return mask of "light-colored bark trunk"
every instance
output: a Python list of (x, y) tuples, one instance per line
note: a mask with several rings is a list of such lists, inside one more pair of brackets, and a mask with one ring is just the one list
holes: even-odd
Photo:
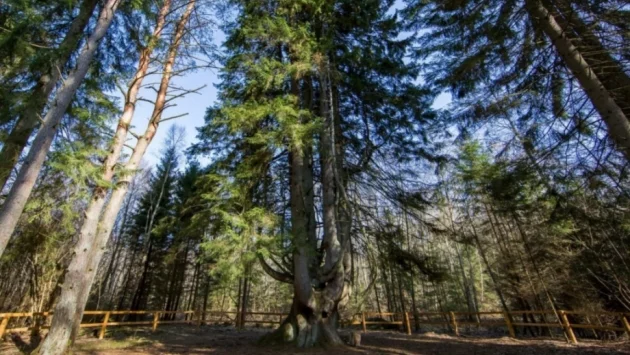
[[(126, 94), (124, 110), (119, 120), (109, 152), (104, 164), (101, 179), (103, 183), (110, 183), (113, 179), (115, 166), (120, 157), (136, 107), (138, 93), (148, 70), (151, 56), (154, 47), (164, 28), (166, 17), (170, 10), (171, 0), (166, 0), (161, 8), (152, 37), (147, 46), (141, 51), (137, 70)], [(88, 253), (97, 231), (99, 218), (106, 200), (108, 189), (102, 186), (95, 188), (92, 198), (86, 210), (84, 220), (78, 236), (78, 242), (75, 247), (74, 254), (77, 259), (87, 261), (85, 257), (80, 257), (81, 254)], [(84, 273), (85, 265), (76, 263), (76, 270), (68, 270), (68, 275), (73, 272), (78, 273)], [(77, 324), (72, 329), (77, 329), (81, 319), (76, 319)], [(70, 276), (70, 281), (78, 278)], [(76, 334), (72, 334), (73, 341)]]
[(336, 205), (338, 201), (337, 168), (335, 149), (335, 129), (332, 108), (332, 96), (328, 81), (327, 66), (323, 64), (320, 75), (320, 115), (324, 122), (324, 126), (320, 136), (320, 148), (322, 191), (322, 208), (324, 232), (322, 247), (325, 251), (325, 256), (323, 272), (328, 273), (335, 267), (341, 257), (342, 251), (338, 230), (337, 210)]
[(628, 161), (630, 159), (630, 124), (621, 107), (617, 104), (600, 79), (589, 65), (579, 50), (573, 44), (555, 18), (543, 5), (540, 0), (526, 0), (526, 8), (534, 24), (538, 26), (547, 36), (554, 47), (569, 69), (576, 78), (580, 84), (607, 127), (609, 136)]
[(30, 95), (25, 101), (24, 112), (19, 116), (18, 120), (6, 139), (0, 152), (0, 191), (3, 190), (27, 143), (31, 135), (40, 122), (39, 117), (42, 113), (53, 90), (59, 80), (61, 73), (75, 51), (78, 44), (99, 0), (84, 0), (81, 4), (78, 15), (73, 21), (64, 38), (55, 52), (53, 61), (47, 66)]
[[(115, 223), (116, 217), (121, 208), (132, 176), (123, 176), (119, 180), (99, 220), (98, 228), (90, 243), (85, 243), (87, 250), (83, 250), (80, 259), (75, 254), (67, 270), (74, 272), (71, 277), (66, 276), (59, 302), (55, 308), (53, 320), (50, 331), (41, 348), (40, 354), (61, 354), (65, 352), (70, 337), (72, 333), (76, 334), (76, 329), (81, 320), (97, 268), (104, 253), (106, 244)], [(153, 113), (144, 134), (139, 138), (132, 154), (124, 167), (124, 171), (133, 171), (137, 170), (142, 158), (156, 133), (166, 104), (169, 85), (175, 61), (187, 24), (196, 2), (191, 0), (182, 16), (178, 22), (166, 59)]]
[(105, 35), (113, 20), (115, 12), (121, 0), (107, 0), (104, 4), (92, 33), (87, 40), (81, 52), (76, 60), (77, 66), (63, 82), (54, 99), (33, 142), (28, 155), (23, 164), (5, 202), (0, 210), (0, 256), (1, 256), (16, 226), (34, 186), (60, 123), (78, 88), (84, 79), (96, 51), (101, 40)]

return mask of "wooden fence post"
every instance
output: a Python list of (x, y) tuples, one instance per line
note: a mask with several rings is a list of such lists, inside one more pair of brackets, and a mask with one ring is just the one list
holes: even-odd
[(5, 316), (1, 319), (3, 320), (0, 323), (0, 340), (2, 339), (7, 328), (10, 316)]
[(362, 322), (363, 332), (366, 332), (367, 330), (365, 316), (365, 312), (362, 312)]
[(153, 318), (152, 331), (156, 331), (158, 326), (159, 320), (160, 312), (154, 312), (153, 314)]
[(626, 317), (627, 316), (622, 315), (622, 322), (626, 332), (630, 338), (630, 323)]
[(406, 327), (407, 335), (411, 335), (411, 329), (409, 317), (409, 312), (405, 312), (405, 323)]
[(107, 324), (109, 320), (110, 316), (110, 312), (109, 311), (105, 314), (104, 318), (99, 335), (98, 339), (101, 340), (104, 338), (106, 331)]
[(31, 331), (31, 335), (34, 336), (39, 335), (40, 333), (41, 324), (41, 320), (38, 313), (33, 313), (32, 317), (33, 321), (33, 327)]
[(504, 311), (503, 313), (507, 328), (511, 338), (516, 338), (515, 331), (511, 320), (510, 315), (508, 312)]
[(565, 312), (561, 310), (559, 313), (566, 332), (569, 339), (573, 344), (577, 344), (577, 340), (567, 316)]
[(454, 312), (449, 312), (451, 320), (453, 327), (454, 332), (456, 336), (459, 336), (459, 331), (457, 321)]

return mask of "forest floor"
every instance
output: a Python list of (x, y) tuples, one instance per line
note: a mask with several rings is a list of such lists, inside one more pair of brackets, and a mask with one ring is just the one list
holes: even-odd
[[(504, 337), (498, 338), (460, 337), (431, 333), (408, 335), (393, 331), (370, 331), (362, 334), (362, 345), (356, 348), (347, 347), (328, 349), (297, 350), (293, 348), (280, 346), (257, 346), (257, 339), (270, 330), (253, 328), (237, 331), (232, 328), (222, 327), (166, 326), (153, 333), (147, 328), (108, 329), (107, 339), (97, 340), (89, 334), (82, 337), (77, 341), (73, 354), (92, 355), (119, 355), (126, 354), (137, 355), (170, 354), (227, 354), (231, 355), (248, 354), (324, 354), (328, 355), (345, 354), (448, 354), (512, 354), (517, 355), (578, 354), (630, 354), (630, 342), (601, 342), (597, 341), (583, 342), (577, 345), (570, 345), (559, 340), (539, 339), (520, 340)], [(37, 346), (38, 339), (31, 339), (26, 335), (11, 334), (4, 342), (0, 342), (0, 354), (27, 354)]]

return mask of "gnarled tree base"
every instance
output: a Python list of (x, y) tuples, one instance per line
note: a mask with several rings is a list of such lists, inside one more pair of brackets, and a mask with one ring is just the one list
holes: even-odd
[(338, 324), (338, 313), (336, 310), (330, 314), (301, 305), (294, 299), (292, 308), (290, 313), (278, 329), (266, 335), (260, 339), (259, 343), (269, 345), (293, 344), (297, 347), (302, 348), (307, 348), (317, 346), (327, 347), (344, 345), (344, 343), (339, 335), (337, 330)]

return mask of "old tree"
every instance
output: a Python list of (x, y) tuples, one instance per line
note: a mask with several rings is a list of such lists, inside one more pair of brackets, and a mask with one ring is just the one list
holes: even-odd
[(404, 161), (412, 150), (422, 148), (422, 143), (412, 138), (431, 115), (427, 93), (413, 84), (417, 71), (403, 61), (410, 40), (398, 39), (400, 23), (396, 16), (387, 13), (390, 3), (377, 1), (363, 2), (360, 6), (352, 1), (246, 1), (239, 4), (242, 10), (226, 42), (228, 51), (221, 87), (221, 103), (207, 112), (207, 125), (200, 130), (200, 142), (194, 149), (222, 157), (213, 167), (216, 181), (214, 196), (232, 199), (234, 206), (222, 204), (221, 211), (227, 216), (220, 223), (226, 234), (243, 233), (250, 237), (245, 253), (255, 253), (265, 272), (278, 281), (292, 284), (294, 291), (291, 313), (277, 333), (270, 336), (269, 340), (295, 341), (300, 347), (341, 342), (337, 332), (339, 310), (349, 298), (352, 291), (351, 252), (353, 235), (352, 186), (369, 168), (374, 154), (384, 154), (393, 162)]

